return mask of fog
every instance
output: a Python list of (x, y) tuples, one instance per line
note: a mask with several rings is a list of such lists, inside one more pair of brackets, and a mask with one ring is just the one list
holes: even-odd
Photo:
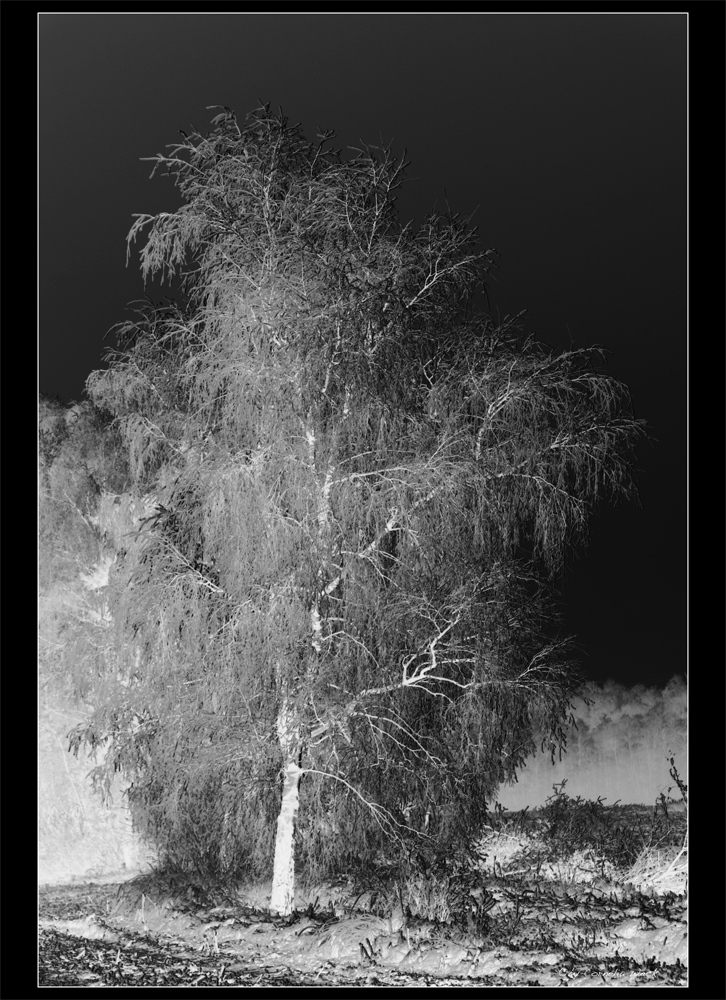
[(607, 806), (617, 802), (653, 805), (661, 793), (680, 800), (679, 790), (669, 773), (671, 755), (681, 778), (687, 783), (687, 689), (684, 676), (676, 675), (661, 689), (638, 685), (631, 688), (609, 681), (602, 685), (589, 683), (583, 693), (591, 704), (580, 698), (574, 705), (575, 727), (569, 728), (567, 750), (553, 765), (549, 751), (537, 753), (520, 773), (516, 785), (500, 787), (499, 803), (506, 809), (536, 808), (553, 794), (553, 787), (566, 779), (564, 791), (572, 797), (594, 800), (601, 796)]

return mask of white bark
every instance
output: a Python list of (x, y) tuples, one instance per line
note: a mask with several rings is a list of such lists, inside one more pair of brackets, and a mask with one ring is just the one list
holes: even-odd
[(270, 901), (270, 910), (284, 916), (290, 915), (294, 907), (294, 834), (299, 802), (299, 780), (302, 772), (296, 761), (289, 759), (286, 766), (282, 801), (277, 824), (272, 890)]
[[(279, 742), (285, 761), (283, 793), (277, 825), (270, 910), (284, 916), (290, 915), (294, 908), (295, 881), (294, 864), (294, 842), (299, 804), (299, 784), (302, 771), (298, 763), (301, 743), (300, 727), (288, 702), (282, 704), (278, 715), (277, 726)], [(334, 469), (332, 465), (327, 469), (323, 483), (319, 485), (319, 497), (317, 515), (318, 529), (321, 540), (325, 537), (329, 522), (329, 508)], [(322, 652), (323, 630), (317, 597), (310, 608), (311, 632), (311, 644), (316, 654)], [(315, 470), (315, 434), (309, 424), (305, 429), (310, 467)]]
[(284, 702), (280, 708), (277, 720), (278, 737), (285, 761), (284, 779), (282, 801), (277, 826), (272, 888), (271, 893), (270, 910), (285, 916), (292, 914), (294, 904), (294, 839), (299, 800), (299, 782), (302, 771), (297, 762), (299, 751), (299, 728), (295, 723), (293, 711), (288, 703)]

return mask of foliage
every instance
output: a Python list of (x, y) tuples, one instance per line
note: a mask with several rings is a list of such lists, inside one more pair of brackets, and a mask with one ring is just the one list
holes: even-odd
[(535, 825), (547, 844), (553, 857), (566, 858), (578, 851), (589, 850), (602, 861), (609, 862), (622, 869), (628, 868), (643, 850), (658, 845), (674, 846), (682, 837), (682, 824), (679, 818), (668, 816), (667, 811), (660, 813), (656, 810), (646, 819), (632, 807), (619, 805), (606, 806), (602, 800), (584, 800), (579, 797), (572, 798), (566, 794), (561, 786), (555, 786), (554, 793), (536, 814)]
[(388, 151), (366, 146), (345, 161), (324, 132), (314, 144), (265, 105), (240, 124), (226, 108), (207, 137), (194, 133), (156, 160), (175, 181), (185, 201), (178, 213), (137, 217), (128, 240), (150, 227), (141, 258), (143, 275), (182, 276), (183, 303), (140, 306), (136, 319), (121, 325), (109, 368), (88, 378), (89, 394), (113, 418), (125, 444), (136, 491), (149, 495), (152, 510), (120, 561), (94, 723), (74, 739), (109, 743), (107, 764), (133, 775), (136, 814), (175, 860), (188, 865), (261, 871), (269, 864), (281, 769), (292, 759), (303, 769), (298, 847), (307, 869), (332, 869), (352, 853), (370, 858), (393, 837), (432, 837), (444, 845), (465, 839), (482, 819), (488, 796), (536, 750), (532, 733), (543, 730), (552, 749), (563, 744), (571, 700), (579, 685), (570, 641), (561, 636), (548, 585), (562, 572), (567, 549), (586, 540), (587, 521), (600, 497), (631, 494), (631, 450), (644, 428), (632, 415), (626, 388), (600, 370), (601, 351), (573, 350), (555, 356), (511, 319), (498, 325), (470, 309), (494, 256), (476, 250), (476, 232), (460, 216), (432, 214), (418, 231), (399, 222), (394, 199), (406, 165)]
[(62, 581), (66, 583), (77, 578), (79, 559), (81, 564), (93, 562), (97, 554), (99, 535), (94, 518), (102, 492), (122, 491), (127, 484), (127, 468), (123, 450), (108, 417), (89, 403), (73, 404), (67, 407), (55, 400), (41, 396), (39, 403), (39, 507), (40, 583), (42, 588)]
[(681, 777), (676, 767), (674, 758), (672, 755), (669, 759), (670, 767), (668, 772), (678, 788), (683, 802), (687, 810), (688, 802), (688, 797), (687, 795), (688, 787)]
[(47, 696), (82, 699), (91, 685), (90, 676), (101, 673), (96, 626), (103, 617), (103, 598), (90, 592), (83, 584), (83, 576), (105, 559), (110, 562), (109, 545), (99, 525), (99, 513), (104, 498), (127, 487), (128, 471), (124, 453), (109, 417), (88, 402), (67, 405), (41, 394), (39, 401), (38, 428), (39, 642), (40, 686)]

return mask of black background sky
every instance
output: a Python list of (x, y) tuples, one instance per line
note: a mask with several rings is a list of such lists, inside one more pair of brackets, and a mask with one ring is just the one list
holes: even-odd
[[(631, 503), (602, 510), (592, 525), (590, 547), (574, 562), (565, 586), (566, 626), (585, 647), (584, 667), (591, 679), (661, 685), (686, 670), (687, 104), (687, 18), (685, 14), (523, 14), (462, 15), (39, 14), (39, 390), (66, 400), (83, 398), (85, 378), (102, 364), (105, 331), (128, 316), (126, 305), (145, 295), (136, 252), (126, 269), (126, 238), (134, 214), (174, 210), (180, 202), (170, 179), (148, 180), (152, 164), (140, 161), (178, 140), (178, 129), (208, 131), (214, 113), (207, 105), (228, 105), (242, 118), (263, 100), (313, 136), (319, 127), (335, 129), (339, 146), (385, 141), (412, 162), (398, 203), (404, 220), (421, 220), (444, 192), (453, 211), (475, 215), (484, 248), (495, 247), (501, 255), (488, 293), (495, 316), (527, 311), (527, 326), (554, 349), (601, 345), (613, 352), (607, 370), (630, 387), (636, 415), (646, 419), (657, 442), (639, 448), (637, 468), (642, 508)], [(164, 292), (150, 285), (146, 291), (159, 299)]]

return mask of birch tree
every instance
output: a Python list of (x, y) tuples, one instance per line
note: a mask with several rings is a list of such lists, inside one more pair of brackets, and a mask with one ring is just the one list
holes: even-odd
[(108, 765), (133, 772), (137, 808), (166, 847), (220, 872), (273, 862), (271, 908), (284, 915), (293, 909), (295, 858), (317, 871), (411, 838), (451, 844), (474, 831), (492, 794), (536, 749), (532, 733), (544, 731), (551, 750), (563, 746), (571, 699), (578, 685), (570, 640), (560, 635), (550, 593), (570, 547), (585, 542), (587, 525), (600, 497), (632, 493), (631, 451), (644, 429), (632, 415), (627, 389), (602, 371), (600, 352), (574, 349), (556, 356), (521, 329), (520, 317), (497, 325), (472, 307), (496, 253), (481, 250), (468, 219), (435, 212), (418, 228), (401, 222), (394, 202), (407, 165), (386, 149), (364, 146), (343, 157), (327, 131), (312, 141), (265, 105), (240, 123), (224, 108), (205, 137), (195, 131), (154, 159), (183, 195), (179, 211), (135, 218), (128, 245), (143, 235), (141, 272), (180, 281), (181, 303), (141, 305), (134, 319), (117, 327), (118, 348), (87, 384), (93, 402), (113, 414), (125, 440), (137, 492), (151, 498), (148, 519), (119, 562), (107, 680), (87, 741), (109, 741)]

